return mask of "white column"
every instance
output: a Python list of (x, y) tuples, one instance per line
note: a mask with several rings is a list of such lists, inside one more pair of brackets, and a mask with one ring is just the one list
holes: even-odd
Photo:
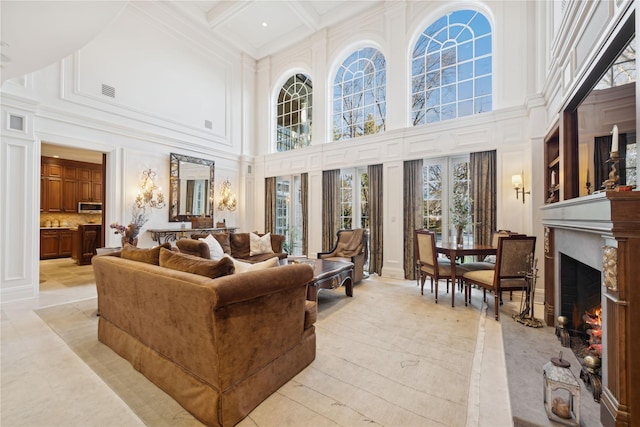
[(391, 278), (404, 279), (404, 251), (403, 196), (404, 178), (402, 161), (396, 161), (383, 164), (383, 194), (384, 196), (383, 207), (384, 224), (383, 229), (383, 259), (382, 276)]

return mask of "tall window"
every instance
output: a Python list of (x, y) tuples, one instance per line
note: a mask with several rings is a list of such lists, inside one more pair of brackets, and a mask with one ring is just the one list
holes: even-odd
[(296, 74), (287, 80), (280, 91), (277, 104), (277, 127), (276, 147), (278, 152), (285, 151), (308, 146), (311, 140), (312, 120), (312, 83), (309, 77), (303, 74)]
[(341, 182), (340, 186), (341, 192), (341, 207), (340, 228), (346, 229), (361, 228), (369, 228), (369, 208), (368, 201), (369, 189), (367, 168), (357, 168), (355, 169), (346, 169), (341, 171)]
[(288, 253), (292, 255), (302, 255), (302, 208), (301, 179), (299, 175), (293, 176), (281, 176), (276, 178), (276, 227), (274, 233), (284, 235), (285, 239), (283, 249)]
[[(461, 156), (432, 159), (425, 159), (423, 163), (423, 227), (436, 232), (438, 240), (451, 241), (452, 229), (450, 212), (453, 206), (454, 193), (462, 194), (464, 199), (469, 200), (469, 185), (470, 181), (469, 168), (469, 156)], [(472, 225), (468, 225), (464, 231), (466, 239), (472, 239)]]
[(411, 116), (413, 126), (421, 125), (491, 111), (492, 109), (492, 37), (490, 25), (486, 17), (477, 11), (467, 10), (460, 10), (445, 15), (429, 26), (418, 39), (414, 48), (412, 58), (412, 109)]
[(339, 140), (348, 139), (381, 132), (385, 130), (386, 107), (386, 63), (384, 55), (375, 48), (363, 48), (351, 54), (342, 64), (338, 70), (334, 80), (333, 91), (333, 140)]

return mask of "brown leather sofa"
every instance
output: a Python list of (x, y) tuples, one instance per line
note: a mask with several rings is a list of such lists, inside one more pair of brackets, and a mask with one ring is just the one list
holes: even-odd
[(334, 248), (327, 252), (322, 252), (318, 253), (318, 258), (323, 259), (337, 261), (348, 261), (354, 263), (354, 283), (358, 283), (364, 278), (368, 277), (368, 272), (363, 271), (368, 259), (368, 232), (364, 229), (342, 229), (337, 232), (337, 239)]
[[(287, 258), (288, 254), (283, 251), (284, 235), (270, 234), (273, 253), (266, 254), (250, 255), (250, 238), (249, 233), (224, 233), (213, 233), (211, 234), (221, 245), (225, 253), (236, 259), (252, 263), (264, 261), (275, 256), (282, 260)], [(210, 258), (210, 253), (209, 246), (198, 239), (205, 238), (210, 234), (206, 234), (192, 234), (190, 239), (180, 239), (175, 243), (181, 252), (206, 258)], [(262, 236), (262, 234), (257, 235)]]
[(314, 276), (310, 266), (301, 264), (274, 267), (258, 271), (227, 275), (213, 279), (199, 275), (120, 257), (104, 255), (93, 258), (99, 309), (98, 339), (129, 361), (133, 366), (203, 423), (214, 426), (230, 426), (236, 424), (265, 399), (314, 360), (316, 351), (315, 321), (317, 317), (315, 303), (305, 301), (307, 284)]

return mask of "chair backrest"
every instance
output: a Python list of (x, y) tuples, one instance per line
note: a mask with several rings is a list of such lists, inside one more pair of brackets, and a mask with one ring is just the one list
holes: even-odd
[(427, 269), (431, 269), (435, 275), (438, 275), (438, 268), (436, 246), (436, 237), (435, 232), (425, 229), (415, 230), (414, 243), (415, 241), (415, 252), (416, 262), (423, 266), (427, 267)]
[(501, 279), (518, 278), (524, 278), (526, 274), (530, 270), (532, 258), (534, 255), (536, 236), (519, 235), (501, 236), (498, 240), (497, 253), (494, 284), (498, 284)]
[(342, 229), (337, 231), (337, 238), (334, 250), (340, 252), (340, 256), (350, 257), (360, 254), (364, 252), (366, 254), (368, 249), (367, 245), (368, 241), (367, 229)]

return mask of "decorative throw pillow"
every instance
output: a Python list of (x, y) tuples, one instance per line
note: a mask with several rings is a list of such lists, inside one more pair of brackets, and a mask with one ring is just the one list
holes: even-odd
[(138, 248), (130, 244), (126, 243), (123, 248), (121, 252), (121, 258), (126, 259), (157, 265), (159, 265), (159, 256), (161, 248), (171, 249), (171, 243), (165, 243), (162, 245), (150, 248)]
[(210, 260), (188, 254), (178, 253), (162, 248), (160, 252), (159, 261), (159, 266), (176, 270), (200, 275), (212, 278), (220, 277), (231, 274), (235, 271), (233, 262), (228, 258), (223, 258), (218, 261)]
[(240, 261), (234, 258), (227, 254), (225, 254), (224, 257), (229, 259), (233, 262), (235, 269), (235, 273), (241, 273), (251, 271), (260, 270), (277, 266), (279, 263), (279, 257), (274, 257), (262, 262), (255, 263), (251, 263)]
[(218, 240), (214, 238), (210, 233), (206, 238), (199, 238), (199, 240), (205, 242), (209, 246), (210, 254), (210, 259), (215, 260), (220, 260), (224, 255), (224, 251)]
[(273, 253), (271, 242), (271, 237), (270, 233), (260, 236), (254, 233), (250, 233), (250, 257), (255, 255)]

